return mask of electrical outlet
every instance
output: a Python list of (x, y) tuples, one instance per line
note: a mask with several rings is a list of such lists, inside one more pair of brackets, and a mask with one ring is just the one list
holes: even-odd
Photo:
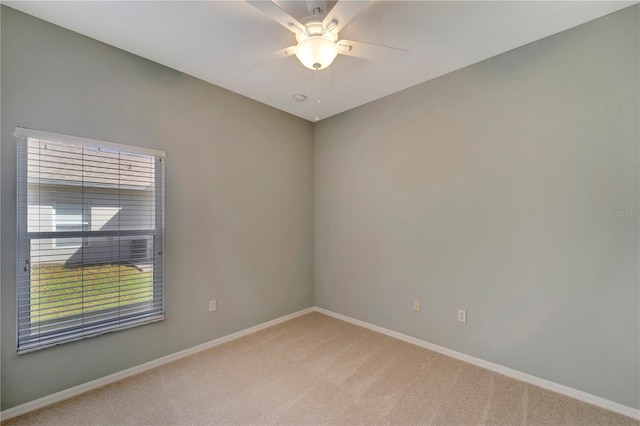
[(413, 303), (413, 310), (417, 312), (421, 311), (421, 304), (420, 300), (414, 300)]
[(217, 307), (217, 303), (215, 299), (209, 301), (209, 311), (211, 312), (216, 311)]
[(461, 322), (466, 323), (467, 317), (467, 315), (466, 310), (459, 309), (458, 312), (458, 321)]

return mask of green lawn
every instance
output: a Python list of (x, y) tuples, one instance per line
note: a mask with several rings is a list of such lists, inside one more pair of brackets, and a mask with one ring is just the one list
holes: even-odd
[(118, 264), (71, 266), (67, 266), (59, 264), (32, 266), (31, 275), (31, 321), (37, 322), (99, 310), (152, 300), (153, 295), (153, 273), (149, 271), (141, 271), (135, 267)]

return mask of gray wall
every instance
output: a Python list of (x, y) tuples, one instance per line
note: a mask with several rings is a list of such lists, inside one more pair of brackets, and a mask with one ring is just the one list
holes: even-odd
[[(3, 409), (184, 349), (313, 305), (313, 127), (311, 123), (8, 8), (2, 7), (1, 144), (2, 290), (2, 356), (1, 373)], [(164, 322), (115, 333), (22, 356), (15, 356), (15, 173), (16, 144), (12, 134), (17, 126), (163, 150), (167, 152), (166, 224), (167, 228), (167, 318)], [(208, 299), (218, 299), (217, 312), (208, 312)]]
[[(496, 57), (318, 123), (315, 128), (315, 297), (316, 305), (640, 409), (639, 220), (637, 216), (639, 183), (639, 6), (634, 7)], [(456, 321), (457, 308), (468, 310), (467, 324)], [(412, 312), (412, 299), (422, 299), (423, 312)]]

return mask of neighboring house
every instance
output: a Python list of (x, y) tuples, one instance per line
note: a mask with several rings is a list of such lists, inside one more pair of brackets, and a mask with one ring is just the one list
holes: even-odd
[(153, 213), (155, 202), (155, 167), (154, 158), (132, 154), (123, 154), (102, 149), (92, 149), (89, 153), (87, 147), (65, 145), (29, 139), (28, 154), (28, 232), (52, 232), (55, 237), (32, 240), (31, 249), (31, 259), (39, 259), (41, 264), (63, 262), (67, 264), (108, 263), (127, 262), (142, 267), (152, 258), (152, 235), (115, 236), (111, 235), (101, 235), (101, 231), (126, 230), (147, 231), (155, 228)]

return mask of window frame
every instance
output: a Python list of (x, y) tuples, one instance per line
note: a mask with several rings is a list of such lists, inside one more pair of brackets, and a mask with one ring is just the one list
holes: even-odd
[[(165, 195), (166, 153), (162, 151), (40, 131), (20, 127), (16, 127), (14, 135), (18, 144), (17, 163), (17, 243), (16, 302), (16, 353), (19, 355), (95, 336), (164, 320), (166, 315)], [(154, 181), (155, 212), (153, 229), (91, 230), (91, 202), (71, 200), (68, 204), (82, 204), (83, 212), (83, 231), (56, 231), (55, 210), (55, 202), (68, 203), (63, 199), (52, 201), (52, 231), (28, 232), (28, 200), (29, 184), (27, 144), (29, 139), (38, 139), (42, 141), (90, 147), (117, 151), (121, 153), (154, 157), (155, 165)], [(56, 247), (56, 238), (82, 238), (83, 243), (79, 246), (65, 246), (60, 248), (80, 248), (86, 246), (90, 237), (151, 237), (153, 255), (150, 261), (153, 265), (152, 286), (151, 290), (153, 294), (151, 303), (138, 302), (127, 305), (127, 314), (120, 314), (121, 307), (111, 307), (90, 312), (94, 314), (106, 314), (99, 320), (86, 322), (83, 314), (61, 316), (69, 324), (46, 332), (37, 332), (37, 344), (25, 337), (26, 342), (21, 344), (21, 314), (31, 309), (31, 298), (27, 294), (28, 308), (21, 307), (21, 292), (24, 288), (24, 279), (31, 287), (31, 240), (50, 240), (53, 247)], [(42, 320), (36, 323), (38, 327), (44, 327), (56, 321)], [(85, 222), (85, 208), (88, 209), (89, 220)], [(28, 330), (33, 329), (29, 314)]]

